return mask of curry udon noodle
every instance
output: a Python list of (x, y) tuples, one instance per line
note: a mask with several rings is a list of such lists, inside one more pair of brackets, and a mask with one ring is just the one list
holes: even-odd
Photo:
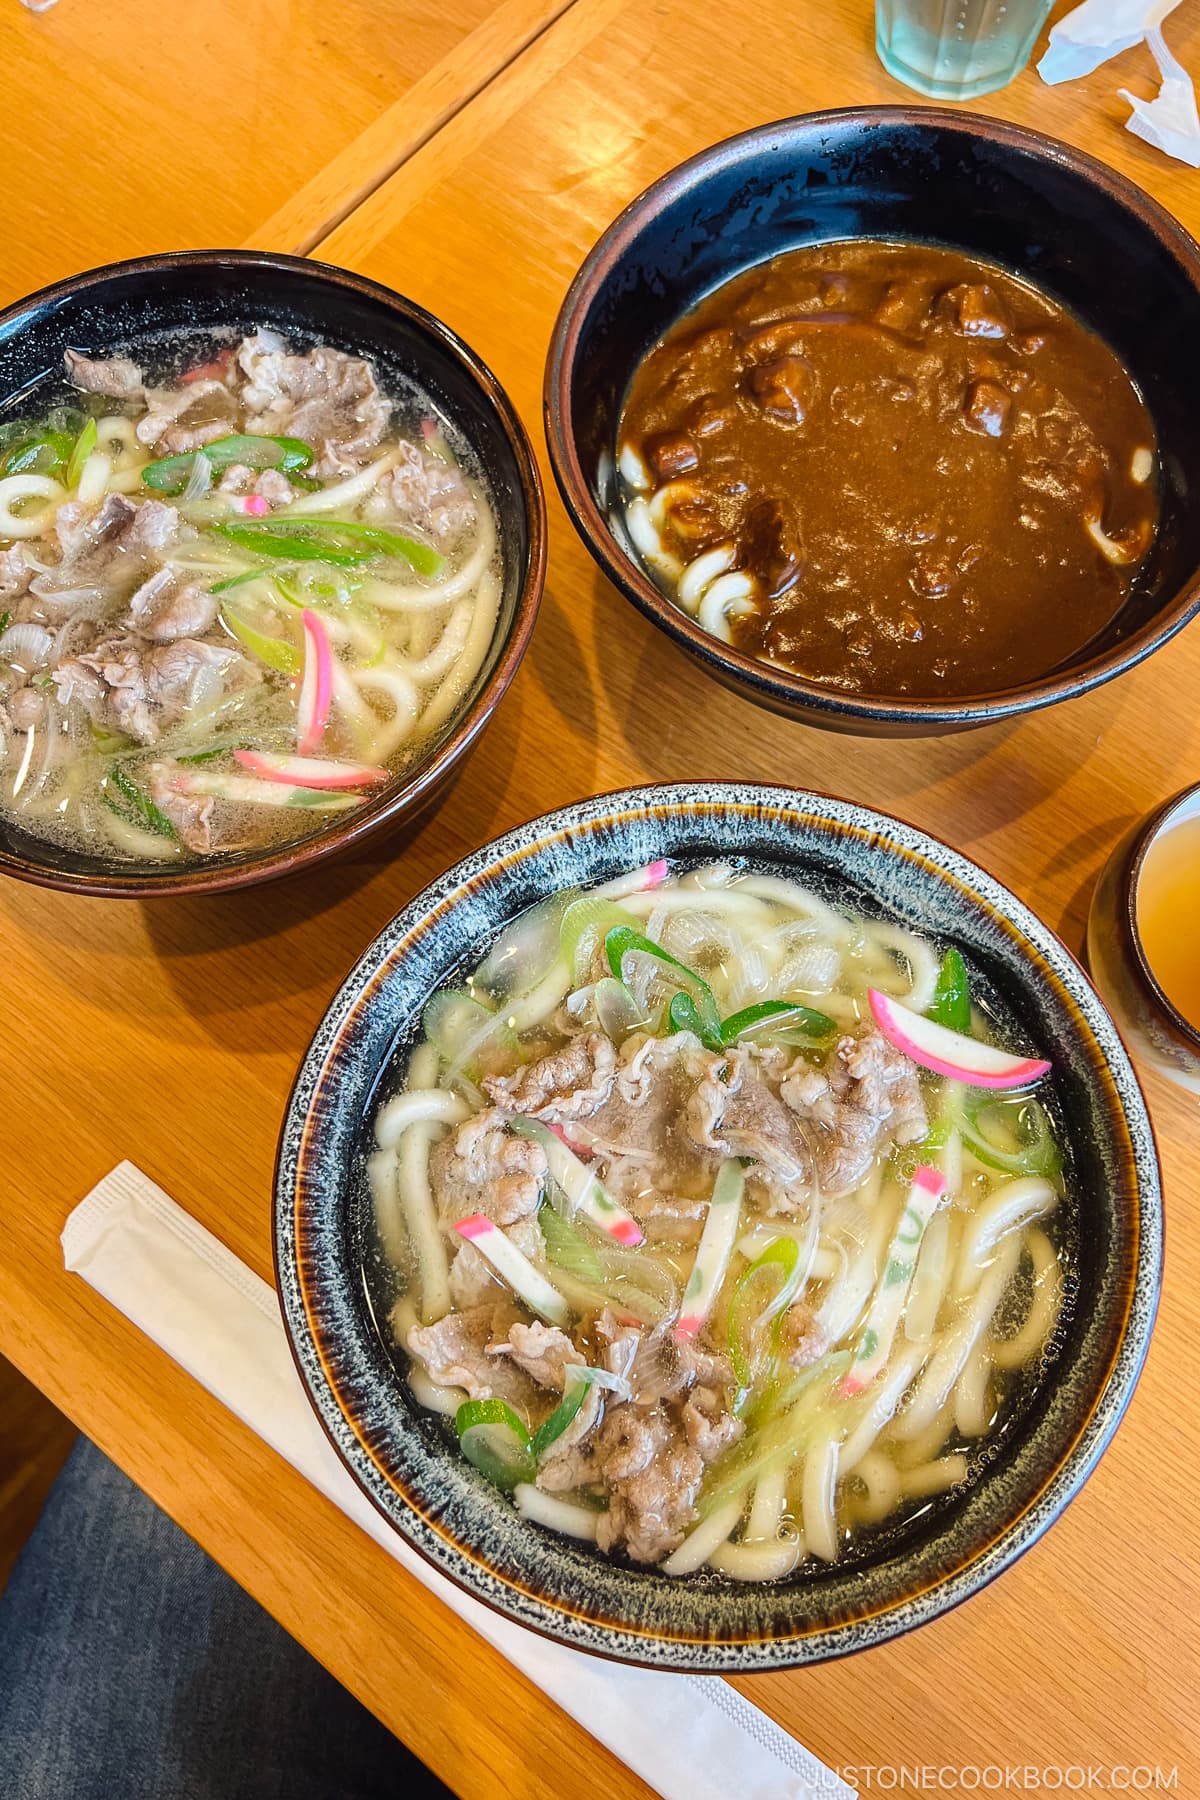
[(1033, 1094), (1050, 1066), (1027, 1052), (962, 955), (887, 921), (841, 909), (793, 880), (723, 865), (674, 874), (662, 862), (590, 891), (566, 893), (518, 918), (461, 987), (434, 995), (400, 1087), (379, 1106), (369, 1171), (390, 1320), (416, 1401), (453, 1421), (463, 1453), (533, 1521), (676, 1576), (708, 1566), (744, 1581), (785, 1577), (806, 1557), (831, 1561), (967, 1483), (1018, 1414), (1052, 1346), (1066, 1291), (1062, 1160), (1050, 1111)]
[(740, 274), (705, 298), (654, 346), (634, 375), (619, 427), (617, 464), (628, 533), (655, 581), (711, 634), (768, 663), (847, 692), (932, 699), (1004, 689), (1048, 673), (1106, 630), (1134, 593), (1154, 538), (1159, 511), (1156, 432), (1141, 396), (1113, 350), (1055, 300), (995, 264), (936, 245), (879, 241), (812, 244)]
[(205, 361), (152, 381), (133, 360), (66, 353), (67, 401), (0, 426), (0, 816), (65, 846), (138, 860), (213, 856), (311, 832), (332, 814), (355, 809), (448, 725), (486, 658), (501, 591), (494, 514), (468, 453), (415, 390), (389, 399), (368, 362), (323, 345), (302, 353), (262, 329), (238, 342), (207, 346)]

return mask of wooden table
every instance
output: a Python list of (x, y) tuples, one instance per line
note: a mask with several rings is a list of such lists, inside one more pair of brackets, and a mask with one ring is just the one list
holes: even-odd
[(269, 247), (299, 250), (352, 206), (528, 43), (569, 0), (404, 0), (401, 8), (371, 0), (107, 0), (62, 0), (41, 15), (7, 0), (0, 10), (0, 65), (4, 71), (4, 229), (0, 244), (0, 304), (92, 265), (150, 251), (236, 245), (270, 219)]
[[(1122, 682), (1046, 715), (956, 738), (901, 743), (840, 739), (787, 724), (714, 687), (600, 578), (569, 527), (547, 477), (551, 509), (551, 568), (538, 632), (518, 679), (444, 810), (404, 842), (298, 885), (189, 905), (79, 902), (6, 883), (0, 897), (6, 973), (18, 1026), (6, 1041), (9, 1096), (19, 1093), (0, 1270), (0, 1346), (294, 1633), (465, 1797), (637, 1795), (648, 1791), (396, 1567), (60, 1265), (57, 1235), (69, 1207), (122, 1155), (136, 1160), (261, 1273), (269, 1274), (269, 1195), (275, 1135), (293, 1069), (336, 982), (366, 941), (420, 885), (470, 847), (546, 808), (629, 781), (705, 776), (804, 783), (898, 812), (965, 849), (1017, 890), (1077, 948), (1096, 870), (1128, 822), (1199, 772), (1200, 631), (1194, 628)], [(740, 1684), (831, 1765), (1175, 1765), (1179, 1795), (1197, 1791), (1194, 1696), (1200, 1671), (1195, 1599), (1200, 1387), (1191, 1375), (1200, 1328), (1200, 1204), (1195, 1106), (1153, 1078), (1147, 1085), (1162, 1148), (1171, 1220), (1167, 1289), (1147, 1370), (1123, 1428), (1096, 1476), (1049, 1536), (985, 1595), (907, 1639), (837, 1665)], [(813, 106), (905, 98), (874, 63), (865, 3), (829, 0), (817, 31), (799, 6), (696, 10), (682, 0), (579, 0), (320, 243), (318, 253), (398, 286), (461, 330), (503, 379), (539, 442), (541, 363), (555, 310), (581, 256), (623, 203), (675, 161), (731, 130)], [(1102, 71), (1086, 82), (1048, 91), (1029, 72), (987, 106), (1099, 152), (1200, 229), (1200, 178), (1118, 130), (1117, 78)], [(1186, 14), (1171, 27), (1179, 53), (1200, 68), (1200, 20)], [(1149, 68), (1135, 59), (1120, 81), (1142, 87)]]

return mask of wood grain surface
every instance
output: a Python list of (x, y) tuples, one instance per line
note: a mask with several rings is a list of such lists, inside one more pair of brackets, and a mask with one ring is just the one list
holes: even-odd
[(195, 0), (62, 0), (40, 15), (9, 0), (0, 8), (0, 66), (4, 68), (5, 228), (0, 247), (0, 304), (102, 261), (155, 251), (236, 245), (287, 203), (287, 226), (272, 234), (270, 248), (288, 249), (323, 229), (515, 53), (568, 0), (455, 0), (409, 0), (382, 7), (369, 0)]
[[(182, 905), (84, 902), (5, 883), (0, 900), (6, 976), (22, 1028), (5, 1036), (6, 1083), (22, 1096), (4, 1205), (8, 1243), (0, 1257), (0, 1347), (463, 1796), (634, 1796), (647, 1791), (62, 1267), (56, 1237), (69, 1207), (121, 1156), (131, 1156), (263, 1275), (270, 1275), (269, 1198), (275, 1136), (295, 1065), (336, 983), (364, 944), (425, 881), (499, 830), (576, 797), (643, 780), (707, 776), (804, 784), (893, 811), (954, 842), (1007, 882), (1077, 949), (1097, 869), (1128, 822), (1200, 772), (1200, 627), (1116, 685), (1029, 721), (952, 738), (898, 743), (836, 738), (779, 721), (717, 688), (614, 593), (584, 554), (549, 484), (551, 565), (541, 619), (522, 671), (470, 764), (434, 819), (365, 860), (275, 889)], [(1200, 1187), (1195, 1106), (1158, 1079), (1147, 1080), (1167, 1181), (1169, 1247), (1166, 1292), (1147, 1372), (1116, 1442), (1084, 1492), (1042, 1543), (986, 1593), (910, 1638), (838, 1664), (739, 1684), (828, 1763), (857, 1766), (863, 1793), (885, 1791), (865, 1766), (1000, 1767), (1177, 1767), (1176, 1793), (1200, 1788), (1194, 1699), (1200, 1668), (1196, 1599), (1200, 1390), (1190, 1375), (1200, 1328)], [(580, 0), (396, 171), (316, 251), (399, 287), (462, 332), (506, 384), (540, 447), (541, 367), (554, 314), (579, 259), (622, 204), (682, 157), (739, 127), (813, 107), (907, 97), (875, 64), (867, 5), (835, 0), (816, 11), (775, 3), (744, 12), (667, 0)], [(1200, 178), (1123, 133), (1117, 82), (1149, 91), (1141, 52), (1083, 82), (1048, 91), (1028, 72), (986, 108), (1043, 127), (1112, 161), (1200, 230)], [(1168, 27), (1180, 54), (1200, 68), (1200, 15), (1186, 6)], [(1052, 1776), (1021, 1791), (1055, 1791)]]

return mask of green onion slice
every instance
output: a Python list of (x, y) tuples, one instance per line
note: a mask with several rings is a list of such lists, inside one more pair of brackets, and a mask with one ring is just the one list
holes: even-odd
[(116, 815), (157, 835), (174, 840), (178, 837), (175, 828), (144, 791), (119, 764), (113, 764), (104, 780), (102, 797), (106, 806)]
[(560, 921), (560, 952), (567, 967), (573, 971), (578, 986), (586, 980), (588, 966), (597, 944), (602, 936), (610, 930), (630, 927), (633, 915), (609, 899), (593, 894), (583, 896), (567, 906)]
[(927, 1009), (926, 1016), (946, 1028), (967, 1035), (971, 1033), (971, 1005), (967, 972), (961, 953), (952, 946), (944, 953), (931, 1003)]
[(52, 430), (41, 430), (17, 440), (0, 459), (0, 474), (5, 476), (30, 472), (56, 476), (67, 466), (75, 441), (70, 434)]
[(487, 1479), (507, 1493), (519, 1483), (533, 1480), (536, 1474), (536, 1461), (531, 1438), (523, 1422), (507, 1403), (497, 1398), (465, 1401), (457, 1410), (455, 1424), (463, 1454)]
[(444, 558), (429, 546), (408, 537), (357, 522), (297, 516), (280, 516), (259, 520), (222, 521), (213, 527), (216, 531), (240, 547), (268, 557), (285, 557), (291, 560), (320, 560), (347, 568), (385, 555), (403, 558), (421, 575), (436, 576), (443, 568)]
[(88, 418), (77, 438), (71, 451), (66, 470), (65, 483), (69, 489), (77, 486), (85, 463), (97, 446), (97, 424), (95, 418)]
[(606, 1278), (604, 1268), (597, 1250), (580, 1230), (550, 1205), (543, 1205), (537, 1214), (546, 1247), (547, 1258), (552, 1265), (587, 1282), (603, 1284)]
[(227, 600), (222, 607), (222, 617), (237, 640), (265, 665), (281, 673), (291, 676), (299, 674), (303, 664), (302, 653), (297, 647), (283, 639), (259, 631)]
[(581, 1365), (578, 1374), (574, 1365), (567, 1368), (564, 1398), (532, 1436), (531, 1447), (535, 1460), (540, 1460), (548, 1449), (559, 1439), (579, 1413), (591, 1384)]
[(784, 1001), (763, 1001), (731, 1015), (721, 1024), (722, 1041), (728, 1046), (744, 1035), (754, 1034), (760, 1027), (784, 1028), (801, 1033), (815, 1041), (825, 1041), (835, 1033), (837, 1028), (834, 1020), (824, 1013), (805, 1005)]
[(740, 1388), (751, 1387), (762, 1371), (762, 1336), (767, 1327), (775, 1325), (770, 1344), (772, 1366), (777, 1358), (779, 1335), (783, 1314), (794, 1298), (803, 1277), (798, 1240), (788, 1234), (776, 1239), (748, 1268), (735, 1284), (728, 1309), (726, 1328), (730, 1357)]
[[(232, 434), (200, 447), (200, 451), (216, 471), (240, 464), (256, 470), (274, 468), (290, 474), (307, 468), (313, 460), (313, 449), (300, 439), (242, 434)], [(185, 487), (193, 468), (194, 452), (161, 458), (146, 464), (141, 473), (142, 483), (158, 493), (177, 494)]]
[[(607, 961), (615, 979), (623, 981), (623, 958), (630, 950), (653, 956), (672, 972), (692, 1007), (678, 1008), (673, 1000), (669, 1015), (674, 1030), (693, 1029), (708, 1049), (719, 1052), (723, 1047), (719, 1010), (711, 990), (701, 977), (642, 934), (627, 925), (607, 930), (604, 941)], [(688, 1019), (687, 1025), (675, 1023), (676, 1019)]]

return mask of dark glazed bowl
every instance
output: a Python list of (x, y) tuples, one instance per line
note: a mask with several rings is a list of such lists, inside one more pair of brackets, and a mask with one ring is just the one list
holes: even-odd
[[(1161, 1270), (1161, 1188), (1155, 1148), (1142, 1096), (1118, 1035), (1093, 989), (1059, 940), (999, 883), (952, 850), (901, 822), (847, 803), (781, 788), (707, 784), (643, 788), (586, 801), (521, 827), (464, 860), (414, 900), (370, 946), (334, 1000), (301, 1067), (282, 1131), (276, 1172), (275, 1257), (282, 1310), (298, 1367), (318, 1416), (353, 1476), (402, 1536), (465, 1589), (515, 1620), (574, 1647), (663, 1668), (722, 1673), (761, 1671), (821, 1660), (890, 1639), (983, 1588), (1041, 1534), (1077, 1491), (1113, 1435), (1139, 1375), (1153, 1323)], [(414, 1037), (429, 993), (477, 957), (505, 923), (536, 900), (572, 885), (596, 883), (663, 855), (683, 865), (732, 856), (777, 871), (797, 870), (825, 891), (963, 944), (1019, 1013), (1032, 1041), (1055, 1059), (1076, 1195), (1074, 1295), (1054, 1360), (979, 1478), (846, 1567), (806, 1565), (787, 1581), (751, 1587), (708, 1572), (681, 1580), (616, 1562), (527, 1521), (461, 1457), (449, 1426), (412, 1401), (398, 1354), (375, 1322), (365, 1283), (370, 1209), (364, 1170), (378, 1085)]]
[(351, 814), (335, 814), (330, 824), (302, 840), (169, 868), (61, 849), (0, 820), (0, 871), (40, 884), (92, 895), (132, 898), (229, 890), (289, 875), (412, 820), (431, 805), (490, 717), (519, 666), (533, 628), (545, 575), (545, 499), (527, 433), (505, 392), (481, 360), (439, 320), (389, 289), (341, 269), (291, 256), (219, 250), (163, 254), (103, 267), (47, 288), (0, 312), (0, 401), (6, 401), (61, 367), (64, 347), (102, 354), (131, 349), (150, 337), (194, 338), (198, 348), (213, 328), (275, 328), (302, 346), (322, 341), (375, 362), (384, 390), (413, 379), (461, 430), (490, 486), (498, 522), (504, 575), (499, 614), (490, 651), (469, 694), (445, 730), (412, 764)]
[[(919, 735), (959, 729), (1026, 712), (1087, 691), (1133, 666), (1172, 636), (1200, 609), (1200, 513), (1191, 499), (1200, 482), (1200, 369), (1192, 349), (1200, 329), (1200, 249), (1174, 219), (1133, 184), (1096, 160), (1055, 140), (999, 121), (932, 108), (871, 108), (813, 114), (756, 129), (718, 144), (672, 171), (630, 204), (592, 249), (566, 296), (554, 330), (545, 377), (546, 434), (554, 472), (568, 510), (594, 559), (627, 598), (722, 682), (775, 711), (816, 726), (871, 735)], [(673, 322), (712, 289), (747, 267), (805, 243), (861, 236), (915, 238), (954, 245), (1000, 262), (1061, 299), (1109, 342), (1137, 381), (1157, 426), (1164, 474), (1163, 525), (1139, 590), (1104, 634), (1069, 663), (1018, 688), (942, 701), (852, 695), (776, 668), (721, 643), (665, 596), (645, 572), (628, 538), (617, 502), (613, 464), (619, 416), (629, 381), (646, 352)]]

